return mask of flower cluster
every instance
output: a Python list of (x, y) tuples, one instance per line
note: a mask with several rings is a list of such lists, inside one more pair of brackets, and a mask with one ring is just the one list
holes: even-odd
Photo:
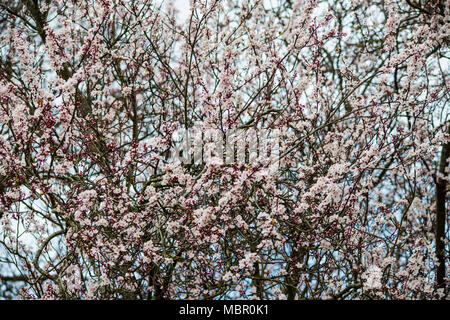
[[(441, 1), (281, 1), (191, 1), (186, 20), (177, 17), (176, 2), (103, 0), (7, 1), (0, 6), (0, 296), (51, 299), (353, 299), (439, 299), (447, 294), (449, 261), (448, 196), (450, 149), (448, 90), (449, 1)], [(177, 133), (195, 130), (199, 141), (206, 141), (193, 161), (177, 152)], [(277, 140), (271, 140), (276, 171), (272, 161), (263, 161), (272, 150), (256, 148), (264, 137), (259, 133), (277, 131)], [(233, 132), (250, 131), (249, 138), (226, 140)], [(173, 161), (179, 156), (187, 161)]]

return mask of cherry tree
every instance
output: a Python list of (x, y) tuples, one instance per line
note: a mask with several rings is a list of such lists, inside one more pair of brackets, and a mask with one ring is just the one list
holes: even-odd
[[(143, 0), (2, 0), (0, 6), (0, 293), (3, 298), (49, 299), (441, 299), (447, 296), (449, 255), (447, 203), (450, 153), (448, 50), (450, 25), (448, 0), (419, 1), (415, 0), (335, 1), (190, 0), (189, 12), (180, 15), (176, 2)], [(188, 149), (183, 161), (175, 161), (179, 132), (192, 132), (195, 128), (201, 137), (212, 131), (220, 138), (233, 137), (228, 145), (219, 144), (213, 160), (200, 157), (199, 162)], [(261, 132), (277, 133), (275, 171), (266, 150), (251, 149), (263, 137)], [(237, 130), (251, 132), (244, 139), (228, 134)], [(195, 144), (208, 150), (208, 140)]]

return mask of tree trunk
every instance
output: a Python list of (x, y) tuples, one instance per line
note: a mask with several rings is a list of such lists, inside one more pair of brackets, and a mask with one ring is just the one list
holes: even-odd
[[(446, 180), (439, 177), (439, 175), (446, 175), (445, 169), (449, 165), (447, 160), (450, 156), (450, 143), (448, 142), (443, 145), (442, 150), (439, 167), (439, 173), (436, 179), (436, 220), (435, 227), (436, 249), (436, 253), (438, 265), (436, 272), (436, 283), (438, 288), (443, 288), (446, 297), (445, 268), (445, 245), (444, 241), (445, 235), (446, 211), (446, 193), (447, 185)], [(447, 131), (450, 134), (450, 125)]]

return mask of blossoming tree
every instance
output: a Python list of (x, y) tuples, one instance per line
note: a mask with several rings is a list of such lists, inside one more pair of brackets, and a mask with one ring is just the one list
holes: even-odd
[[(187, 19), (180, 19), (176, 3), (144, 0), (2, 0), (0, 6), (0, 293), (4, 298), (95, 299), (442, 299), (447, 295), (449, 257), (447, 199), (450, 150), (448, 50), (450, 25), (448, 0), (275, 1), (191, 0)], [(243, 161), (173, 161), (177, 130), (187, 131), (195, 127), (204, 132), (214, 130), (225, 136), (233, 130), (278, 131), (277, 170), (270, 170), (266, 152), (250, 153), (251, 140), (234, 140), (230, 145), (243, 147)], [(226, 147), (223, 158), (235, 151)]]

